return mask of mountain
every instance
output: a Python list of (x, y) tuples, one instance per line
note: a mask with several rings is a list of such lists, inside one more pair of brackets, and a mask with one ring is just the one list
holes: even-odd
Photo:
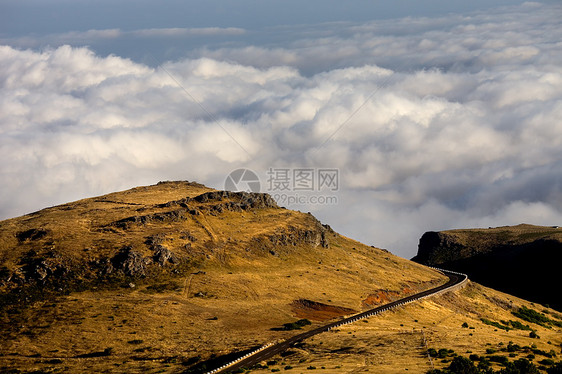
[[(342, 236), (309, 214), (280, 208), (267, 194), (218, 191), (193, 182), (163, 182), (153, 185), (77, 201), (0, 222), (0, 372), (14, 373), (89, 372), (128, 373), (202, 373), (248, 350), (295, 335), (294, 329), (307, 329), (444, 283), (447, 278), (437, 271)], [(562, 340), (559, 325), (562, 317), (552, 310), (471, 282), (464, 289), (426, 299), (314, 337), (253, 369), (253, 373), (281, 371), (293, 374), (324, 367), (326, 373), (423, 371), (447, 366), (453, 356), (474, 352), (496, 369), (499, 363), (484, 358), (490, 348), (499, 352), (511, 342), (519, 346), (514, 359), (533, 355), (536, 366), (548, 355), (555, 360)], [(539, 324), (524, 320), (527, 309), (548, 317)], [(441, 358), (427, 356), (428, 349), (448, 348)], [(530, 337), (530, 330), (542, 338)]]
[(439, 232), (427, 232), (420, 239), (418, 253), (412, 260), (422, 264), (441, 267), (466, 273), (473, 280), (490, 287), (530, 300), (549, 305), (562, 311), (562, 297), (559, 289), (560, 281), (559, 271), (562, 260), (562, 229), (557, 227), (547, 227), (522, 224), (517, 226), (482, 229), (454, 230)]

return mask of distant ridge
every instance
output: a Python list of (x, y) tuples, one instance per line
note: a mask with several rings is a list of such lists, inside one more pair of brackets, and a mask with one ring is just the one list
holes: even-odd
[(562, 311), (562, 297), (559, 272), (562, 261), (562, 229), (557, 226), (538, 226), (526, 224), (483, 229), (454, 230), (438, 232), (426, 232), (419, 241), (418, 253), (412, 260), (425, 265), (436, 266), (467, 273), (471, 279), (484, 285), (533, 301), (548, 305)]

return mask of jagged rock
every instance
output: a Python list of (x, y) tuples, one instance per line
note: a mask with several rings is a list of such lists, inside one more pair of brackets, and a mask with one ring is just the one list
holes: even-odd
[(160, 213), (156, 213), (152, 215), (152, 220), (156, 221), (169, 222), (173, 222), (180, 221), (186, 218), (185, 214), (187, 210), (183, 209), (177, 209), (179, 210), (174, 210), (167, 212)]
[[(59, 262), (61, 257), (58, 254), (48, 253), (46, 259), (44, 256), (38, 257), (28, 257), (23, 261), (24, 266), (20, 268), (22, 278), (20, 282), (20, 276), (14, 273), (10, 278), (12, 284), (35, 282), (44, 283), (48, 281), (55, 282), (59, 282), (65, 279), (71, 271), (69, 266), (63, 262)], [(28, 256), (35, 252), (31, 251), (28, 252)]]
[(225, 191), (210, 191), (192, 198), (186, 198), (170, 202), (160, 205), (162, 207), (168, 207), (176, 205), (184, 207), (191, 207), (194, 202), (197, 203), (222, 202), (226, 200), (232, 200), (226, 204), (215, 204), (217, 205), (207, 207), (206, 209), (213, 209), (217, 210), (222, 209), (239, 211), (244, 210), (266, 208), (279, 208), (276, 202), (269, 194), (263, 193), (235, 192)]
[(255, 193), (239, 192), (237, 193), (240, 198), (240, 207), (244, 210), (259, 208), (278, 208), (278, 206), (274, 199), (268, 194), (264, 193)]
[[(277, 204), (270, 195), (263, 193), (233, 192), (224, 191), (212, 191), (197, 196), (193, 198), (187, 198), (156, 205), (156, 207), (163, 208), (168, 208), (176, 206), (180, 206), (181, 208), (168, 211), (144, 215), (138, 215), (129, 217), (113, 222), (104, 228), (116, 227), (122, 229), (127, 229), (131, 224), (144, 225), (151, 222), (175, 222), (184, 220), (193, 215), (200, 215), (200, 210), (212, 215), (217, 215), (227, 211), (234, 211), (238, 212), (253, 209), (274, 208), (278, 208)], [(194, 207), (193, 204), (200, 205), (199, 207)]]
[(160, 245), (156, 246), (155, 251), (153, 258), (154, 262), (158, 263), (161, 266), (163, 266), (167, 264), (167, 263), (176, 264), (178, 263), (178, 260), (175, 254), (163, 246)]
[(151, 260), (163, 267), (166, 263), (177, 264), (178, 262), (176, 255), (164, 246), (162, 244), (167, 237), (163, 234), (157, 234), (147, 238), (145, 242), (154, 253)]
[(190, 200), (193, 200), (202, 203), (208, 202), (209, 200), (220, 201), (231, 196), (231, 193), (227, 191), (214, 191), (210, 192), (204, 193), (195, 197)]
[(125, 229), (131, 224), (145, 224), (150, 221), (151, 216), (131, 216), (133, 217), (128, 217), (117, 221), (110, 224), (112, 226), (114, 226), (120, 228)]
[(327, 234), (331, 231), (318, 222), (313, 229), (303, 229), (291, 227), (287, 230), (268, 236), (268, 240), (275, 246), (296, 246), (300, 244), (307, 244), (315, 246), (315, 247), (320, 246), (324, 248), (329, 248), (329, 238)]
[(146, 276), (146, 264), (145, 260), (140, 253), (133, 251), (131, 247), (127, 246), (122, 248), (111, 260), (112, 265), (115, 269), (123, 271), (126, 275), (131, 276)]
[(133, 224), (144, 225), (150, 222), (175, 222), (180, 221), (186, 219), (186, 213), (189, 212), (185, 209), (177, 209), (172, 211), (150, 214), (146, 215), (134, 216), (129, 217), (113, 222), (108, 226), (112, 226), (124, 229), (128, 228), (129, 225)]

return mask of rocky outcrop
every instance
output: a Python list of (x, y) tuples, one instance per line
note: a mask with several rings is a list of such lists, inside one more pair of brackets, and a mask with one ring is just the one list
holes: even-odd
[(224, 191), (212, 191), (199, 195), (191, 200), (201, 203), (220, 201), (227, 199), (231, 200), (234, 204), (230, 205), (234, 208), (241, 210), (272, 208), (278, 208), (277, 204), (269, 194), (263, 193), (236, 192)]
[(315, 220), (315, 224), (310, 228), (305, 229), (292, 226), (289, 226), (288, 228), (267, 236), (267, 241), (274, 246), (288, 246), (309, 245), (316, 247), (328, 248), (330, 243), (330, 235), (335, 235), (334, 231), (327, 225), (322, 225), (319, 221)]
[(226, 191), (210, 191), (192, 198), (188, 197), (178, 200), (171, 201), (163, 204), (158, 205), (158, 207), (167, 207), (180, 206), (185, 208), (202, 204), (216, 203), (229, 201), (233, 203), (229, 205), (235, 210), (238, 211), (253, 209), (274, 208), (278, 208), (277, 204), (269, 194), (263, 193), (236, 192)]
[(149, 248), (154, 253), (152, 257), (153, 262), (161, 266), (164, 266), (168, 264), (178, 264), (179, 260), (175, 254), (163, 245), (166, 238), (165, 234), (159, 234), (148, 237), (145, 242)]
[(549, 305), (562, 311), (562, 298), (559, 292), (552, 292), (552, 285), (559, 284), (558, 274), (559, 265), (562, 261), (562, 230), (556, 228), (525, 225), (510, 227), (467, 230), (456, 230), (441, 232), (427, 232), (420, 238), (418, 253), (412, 260), (422, 264), (467, 273), (469, 278), (486, 286), (530, 300)]
[(194, 215), (198, 213), (194, 210), (181, 209), (178, 209), (165, 212), (142, 215), (133, 216), (122, 219), (112, 223), (108, 226), (113, 226), (118, 228), (125, 229), (134, 224), (137, 225), (145, 225), (148, 223), (156, 223), (177, 222), (186, 219), (190, 214)]
[(133, 250), (131, 246), (126, 246), (121, 249), (111, 260), (111, 264), (114, 269), (122, 271), (125, 275), (132, 276), (146, 276), (146, 266), (151, 262), (146, 260), (148, 259), (143, 258), (142, 254)]
[[(444, 232), (435, 232), (431, 231), (423, 234), (419, 241), (418, 252), (416, 256), (412, 260), (423, 264), (435, 266), (445, 263), (458, 260), (464, 258), (470, 257), (477, 254), (477, 249), (471, 246), (467, 246), (458, 239)], [(482, 251), (488, 251), (488, 249)]]
[(186, 198), (157, 205), (156, 208), (176, 208), (168, 211), (128, 217), (122, 219), (111, 223), (105, 227), (114, 227), (122, 229), (126, 229), (133, 225), (145, 225), (149, 223), (155, 223), (176, 222), (188, 219), (191, 216), (196, 216), (202, 213), (213, 215), (217, 215), (226, 211), (239, 212), (256, 209), (275, 208), (279, 208), (275, 201), (270, 195), (263, 193), (233, 192), (224, 191), (211, 191), (192, 198)]
[(36, 282), (42, 284), (49, 282), (57, 283), (64, 280), (71, 272), (71, 268), (67, 262), (63, 260), (60, 254), (51, 251), (43, 255), (38, 255), (34, 250), (30, 250), (20, 262), (21, 267), (9, 277), (9, 281), (16, 284), (26, 284)]
[(275, 246), (296, 246), (300, 244), (309, 244), (316, 247), (320, 246), (328, 249), (329, 243), (324, 230), (304, 230), (291, 227), (288, 230), (273, 234), (268, 236), (268, 240)]
[(178, 263), (178, 259), (174, 253), (165, 247), (161, 245), (156, 245), (154, 249), (153, 261), (159, 265), (164, 266), (168, 264), (176, 264)]
[(137, 277), (142, 277), (146, 276), (148, 268), (152, 264), (157, 265), (162, 267), (169, 264), (176, 265), (180, 262), (178, 258), (172, 251), (160, 244), (152, 244), (150, 248), (154, 251), (152, 256), (144, 257), (140, 252), (136, 251), (130, 246), (125, 246), (113, 257), (107, 263), (108, 266), (104, 272), (109, 274), (115, 271), (120, 271), (128, 276)]

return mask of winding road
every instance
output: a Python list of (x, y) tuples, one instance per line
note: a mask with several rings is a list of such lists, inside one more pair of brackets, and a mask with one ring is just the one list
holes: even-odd
[(352, 323), (358, 320), (366, 318), (400, 306), (409, 303), (431, 296), (449, 291), (460, 286), (466, 282), (468, 278), (466, 274), (439, 269), (434, 269), (447, 276), (450, 279), (444, 284), (436, 287), (380, 306), (354, 315), (316, 328), (294, 336), (284, 341), (278, 343), (265, 346), (233, 362), (208, 372), (208, 374), (215, 373), (227, 373), (240, 368), (247, 368), (255, 365), (285, 351), (296, 344), (308, 338), (341, 326)]

